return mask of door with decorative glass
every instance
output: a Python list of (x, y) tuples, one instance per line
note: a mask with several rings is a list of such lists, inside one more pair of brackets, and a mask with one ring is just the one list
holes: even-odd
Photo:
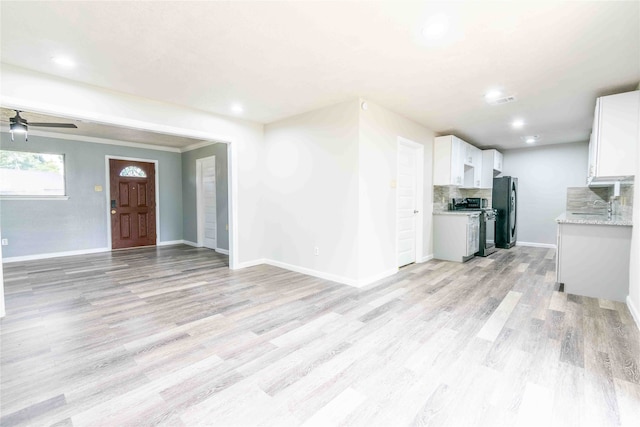
[(110, 173), (110, 206), (112, 249), (117, 249), (156, 245), (156, 199), (155, 176), (155, 165), (151, 163), (127, 160), (109, 159)]

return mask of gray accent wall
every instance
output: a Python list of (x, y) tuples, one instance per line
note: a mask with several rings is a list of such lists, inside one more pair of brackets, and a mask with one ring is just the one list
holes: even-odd
[(556, 245), (556, 224), (555, 219), (566, 210), (567, 187), (586, 187), (586, 181), (588, 158), (588, 142), (578, 142), (514, 150), (504, 150), (503, 176), (513, 176), (518, 178), (518, 188), (519, 192), (518, 205), (517, 240), (521, 242)]
[(228, 192), (228, 170), (227, 145), (223, 143), (218, 143), (182, 153), (182, 177), (183, 221), (184, 240), (195, 243), (197, 242), (197, 207), (196, 184), (196, 160), (212, 156), (216, 156), (216, 193), (217, 227), (217, 246), (221, 249), (229, 250), (229, 236), (227, 226), (229, 221)]
[[(2, 254), (3, 258), (107, 248), (107, 217), (105, 156), (110, 155), (158, 161), (159, 187), (158, 191), (160, 231), (157, 242), (181, 240), (183, 235), (182, 182), (182, 166), (180, 153), (35, 136), (31, 134), (27, 143), (19, 134), (15, 142), (11, 142), (10, 134), (2, 132), (0, 147), (5, 150), (65, 154), (65, 169), (68, 200), (0, 200), (0, 226), (3, 238), (9, 239), (9, 245), (3, 247)], [(97, 185), (103, 186), (103, 191), (97, 192), (93, 189)]]

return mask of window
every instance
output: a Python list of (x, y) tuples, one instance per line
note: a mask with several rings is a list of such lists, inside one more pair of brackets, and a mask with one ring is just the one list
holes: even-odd
[(0, 196), (65, 196), (64, 155), (0, 150)]
[(140, 168), (135, 166), (127, 166), (121, 171), (119, 175), (123, 177), (147, 177), (146, 173)]

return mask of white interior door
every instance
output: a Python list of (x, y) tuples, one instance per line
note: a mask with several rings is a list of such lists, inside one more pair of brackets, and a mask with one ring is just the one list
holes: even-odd
[(216, 202), (216, 179), (215, 156), (201, 159), (200, 187), (199, 202), (199, 236), (203, 246), (212, 249), (217, 249), (217, 225)]
[(398, 143), (398, 150), (397, 198), (397, 265), (399, 267), (416, 262), (417, 228), (416, 219), (419, 212), (417, 184), (418, 172), (418, 155), (419, 151), (416, 147), (403, 143)]

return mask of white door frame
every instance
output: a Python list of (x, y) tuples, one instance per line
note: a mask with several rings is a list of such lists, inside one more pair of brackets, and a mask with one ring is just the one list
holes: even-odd
[[(215, 163), (216, 155), (206, 157), (197, 159), (196, 160), (196, 206), (197, 220), (196, 225), (197, 247), (204, 247), (204, 209), (203, 190), (201, 181), (203, 173), (202, 168), (204, 161), (209, 160), (213, 160)], [(216, 200), (216, 233), (219, 225), (217, 222), (217, 190), (214, 188)], [(218, 244), (218, 240), (216, 235), (216, 251)], [(216, 176), (217, 174), (217, 167), (216, 169)], [(217, 185), (217, 178), (216, 183)]]
[[(416, 150), (417, 159), (416, 160), (416, 202), (418, 213), (416, 214), (415, 231), (415, 240), (416, 244), (415, 253), (415, 262), (423, 262), (423, 248), (424, 216), (424, 147), (423, 145), (402, 137), (397, 137), (396, 163), (396, 184), (399, 180), (399, 174), (400, 170), (399, 159), (399, 147), (402, 145)], [(398, 215), (399, 195), (396, 187), (395, 214), (395, 221), (396, 225), (395, 242), (394, 262), (397, 268), (398, 242)]]
[[(188, 137), (208, 142), (202, 145), (198, 144), (199, 147), (216, 143), (223, 143), (227, 145), (228, 171), (229, 240), (229, 269), (235, 269), (242, 268), (239, 262), (239, 239), (237, 227), (238, 219), (238, 178), (237, 143), (227, 136), (208, 132), (173, 126), (158, 122), (135, 119), (123, 114), (119, 115), (88, 112), (85, 108), (65, 108), (61, 112), (61, 108), (42, 102), (36, 102), (24, 99), (3, 97), (0, 103), (3, 108), (22, 110), (74, 119), (86, 120), (91, 122), (170, 135)], [(189, 148), (181, 150), (176, 148), (176, 152), (185, 153)], [(158, 232), (157, 237), (157, 244), (161, 243)], [(109, 234), (108, 240), (110, 248), (111, 243)], [(157, 168), (155, 177), (159, 176)]]
[(107, 243), (107, 247), (109, 250), (113, 250), (112, 245), (111, 209), (110, 198), (110, 159), (143, 162), (154, 164), (155, 176), (155, 198), (156, 206), (155, 210), (156, 218), (156, 240), (155, 245), (158, 247), (161, 241), (160, 236), (160, 204), (159, 169), (159, 160), (137, 158), (111, 155), (105, 155), (105, 193), (106, 199)]

